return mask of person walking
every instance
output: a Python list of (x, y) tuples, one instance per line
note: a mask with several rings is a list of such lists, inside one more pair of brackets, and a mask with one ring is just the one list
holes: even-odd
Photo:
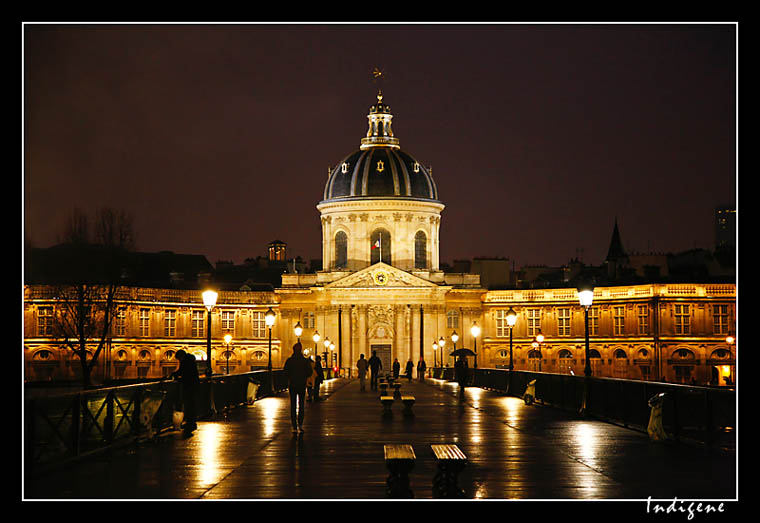
[(423, 358), (421, 356), (420, 359), (417, 365), (417, 374), (419, 381), (424, 381), (425, 374), (426, 370), (426, 364)]
[(382, 367), (382, 363), (379, 357), (377, 356), (376, 351), (373, 351), (372, 356), (368, 362), (370, 368), (371, 386), (371, 390), (377, 390), (378, 386), (378, 382), (379, 372)]
[(464, 390), (469, 378), (469, 369), (465, 354), (460, 354), (454, 366), (455, 370), (455, 378), (459, 385), (459, 398), (464, 400), (465, 396)]
[(394, 361), (392, 365), (393, 375), (394, 379), (398, 379), (400, 371), (400, 364), (397, 358), (394, 358)]
[(181, 349), (176, 352), (175, 358), (180, 361), (178, 370), (171, 374), (172, 379), (178, 379), (182, 384), (182, 393), (184, 416), (184, 423), (183, 436), (192, 436), (192, 432), (197, 429), (196, 416), (196, 399), (199, 386), (199, 378), (195, 356)]
[(368, 360), (365, 359), (365, 355), (361, 354), (359, 359), (356, 364), (358, 371), (358, 375), (360, 382), (360, 391), (365, 391), (366, 381), (366, 374), (369, 367)]
[(290, 397), (290, 411), (292, 427), (292, 432), (303, 432), (303, 424), (305, 412), (305, 403), (306, 385), (307, 379), (313, 374), (313, 368), (309, 360), (303, 356), (301, 343), (297, 342), (293, 347), (293, 354), (286, 360), (283, 370), (287, 377)]
[(316, 359), (314, 367), (316, 374), (314, 378), (314, 383), (312, 396), (314, 401), (320, 401), (320, 388), (321, 384), (324, 380), (324, 373), (323, 368), (321, 364), (321, 356), (316, 356)]
[(315, 383), (316, 374), (315, 363), (313, 357), (309, 357), (307, 360), (311, 368), (311, 373), (307, 379), (306, 385), (306, 389), (307, 401), (311, 402), (313, 401), (314, 381)]
[(411, 382), (413, 375), (414, 364), (413, 363), (411, 359), (409, 359), (406, 365), (405, 372), (406, 370), (406, 375), (409, 382)]

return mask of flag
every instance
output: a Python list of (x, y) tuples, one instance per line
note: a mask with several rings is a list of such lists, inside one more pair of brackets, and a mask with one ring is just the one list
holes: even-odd
[(380, 239), (378, 238), (374, 244), (373, 244), (371, 248), (373, 249), (381, 247), (380, 246)]

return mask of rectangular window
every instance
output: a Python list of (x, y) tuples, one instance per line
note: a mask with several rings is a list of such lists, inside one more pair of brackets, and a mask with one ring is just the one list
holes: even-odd
[(589, 310), (589, 335), (594, 336), (598, 335), (599, 323), (599, 307), (591, 307)]
[(638, 335), (645, 335), (649, 333), (649, 307), (646, 305), (637, 305), (638, 331)]
[(541, 328), (541, 309), (527, 309), (526, 313), (527, 325), (527, 336), (534, 336), (538, 333)]
[(125, 336), (126, 332), (126, 307), (120, 307), (117, 311), (115, 318), (115, 335), (121, 337)]
[(314, 329), (316, 324), (315, 319), (315, 313), (313, 312), (305, 312), (303, 318), (304, 322), (303, 327), (305, 329)]
[(728, 312), (728, 305), (713, 305), (713, 333), (718, 334), (725, 335), (729, 334), (729, 327), (728, 323), (729, 319)]
[(252, 337), (257, 338), (264, 338), (267, 336), (265, 316), (265, 313), (260, 311), (251, 311), (252, 325)]
[(570, 308), (558, 308), (557, 311), (557, 316), (558, 336), (570, 336)]
[(139, 312), (139, 335), (143, 337), (149, 336), (149, 327), (150, 313), (150, 309), (146, 308), (141, 308)]
[(221, 316), (222, 332), (234, 332), (235, 312), (233, 311), (222, 311)]
[(686, 335), (690, 334), (690, 305), (686, 304), (674, 304), (675, 335)]
[(206, 334), (205, 323), (206, 311), (200, 310), (192, 310), (191, 327), (191, 337), (202, 337)]
[(447, 328), (452, 329), (459, 328), (459, 312), (456, 310), (448, 310), (447, 313)]
[(495, 312), (496, 330), (496, 337), (504, 337), (509, 335), (509, 329), (506, 317), (507, 311), (503, 310), (498, 310)]
[(38, 329), (38, 336), (52, 336), (53, 332), (53, 307), (40, 307), (38, 311), (38, 321), (37, 325)]
[(625, 319), (625, 306), (614, 306), (613, 309), (613, 335), (624, 335)]
[(169, 309), (165, 311), (164, 322), (164, 337), (174, 337), (176, 334), (176, 310)]

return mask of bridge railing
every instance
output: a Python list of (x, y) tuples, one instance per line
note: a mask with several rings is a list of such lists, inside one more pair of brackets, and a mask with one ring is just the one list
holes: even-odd
[[(95, 389), (57, 395), (26, 399), (24, 403), (24, 447), (25, 471), (31, 474), (50, 465), (59, 464), (150, 433), (159, 433), (172, 427), (174, 411), (182, 408), (182, 384), (169, 380), (159, 380), (144, 383)], [(197, 416), (201, 419), (248, 402), (249, 382), (258, 384), (256, 398), (269, 395), (270, 383), (268, 370), (260, 370), (241, 374), (221, 375), (201, 379), (196, 400)], [(283, 371), (276, 370), (272, 372), (274, 392), (287, 389), (287, 379)]]
[[(588, 395), (585, 406), (587, 415), (620, 423), (626, 426), (646, 430), (651, 412), (648, 402), (655, 395), (665, 392), (665, 402), (663, 406), (663, 425), (668, 434), (677, 440), (684, 438), (712, 445), (734, 446), (737, 426), (735, 389), (684, 385), (638, 380), (592, 377), (537, 372), (487, 368), (471, 369), (473, 386), (499, 391), (512, 396), (522, 397), (529, 382), (535, 379), (535, 400), (540, 403), (568, 411), (579, 412), (583, 406), (585, 389), (588, 384)], [(434, 368), (431, 373), (436, 379), (454, 380), (454, 369), (450, 368)]]

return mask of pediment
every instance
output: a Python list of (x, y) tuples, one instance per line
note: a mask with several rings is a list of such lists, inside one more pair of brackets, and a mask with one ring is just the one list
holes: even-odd
[(407, 288), (436, 287), (438, 286), (434, 283), (384, 263), (380, 262), (356, 272), (348, 275), (325, 286), (327, 288)]

